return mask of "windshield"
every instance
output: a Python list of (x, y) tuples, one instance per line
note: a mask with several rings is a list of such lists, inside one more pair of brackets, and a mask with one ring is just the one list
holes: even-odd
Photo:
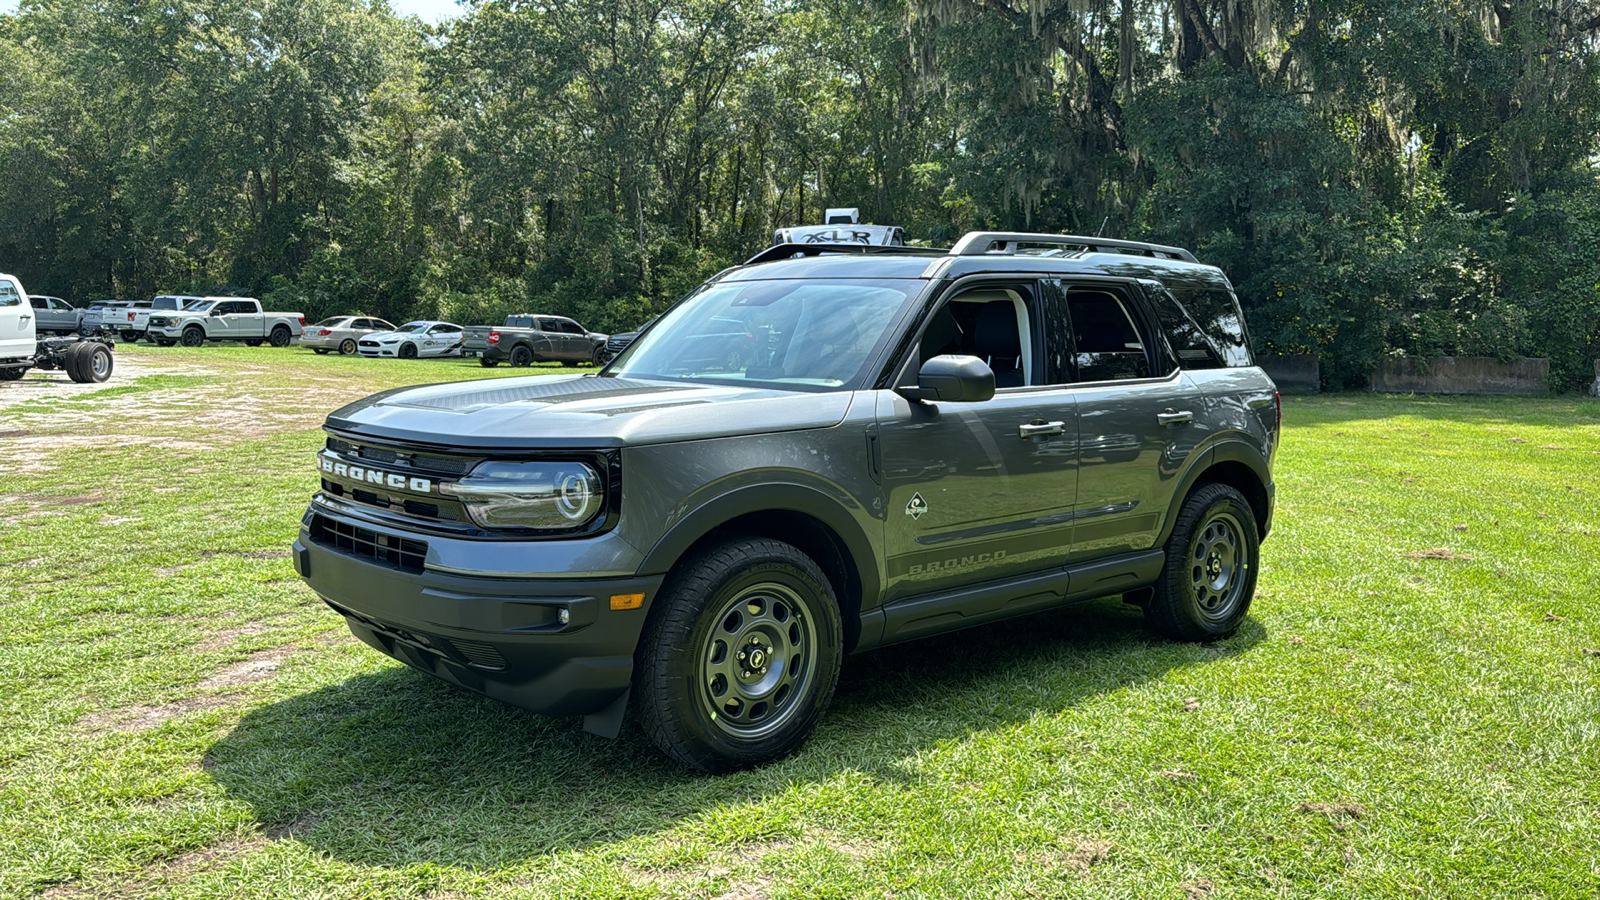
[(201, 300), (190, 301), (184, 308), (184, 311), (199, 312), (204, 312), (210, 309), (215, 301)]
[(420, 333), (426, 331), (430, 323), (428, 322), (411, 322), (400, 326), (394, 329), (395, 333)]
[(621, 353), (605, 373), (609, 376), (745, 382), (818, 390), (844, 388), (859, 379), (900, 312), (924, 285), (921, 281), (774, 280), (715, 283), (683, 302)]

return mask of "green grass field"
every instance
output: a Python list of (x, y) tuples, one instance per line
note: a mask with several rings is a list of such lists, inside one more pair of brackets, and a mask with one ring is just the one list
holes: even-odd
[(1176, 646), (1147, 637), (1133, 608), (1109, 600), (848, 658), (832, 712), (800, 755), (756, 771), (717, 778), (690, 775), (659, 759), (637, 735), (611, 742), (450, 688), (360, 645), (295, 577), (286, 551), (312, 488), (321, 416), (343, 403), (387, 386), (511, 374), (457, 361), (367, 361), (292, 350), (119, 347), (119, 364), (145, 375), (57, 398), (35, 389), (0, 417), (0, 897), (581, 898), (1600, 897), (1600, 402), (1582, 399), (1289, 398), (1278, 470), (1278, 509), (1252, 618), (1236, 638), (1210, 646)]

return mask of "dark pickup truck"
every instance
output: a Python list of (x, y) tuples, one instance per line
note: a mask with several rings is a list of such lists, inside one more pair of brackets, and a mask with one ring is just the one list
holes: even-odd
[(507, 316), (502, 326), (470, 326), (465, 329), (462, 356), (479, 358), (482, 367), (494, 367), (505, 361), (513, 366), (524, 367), (536, 362), (558, 361), (567, 366), (603, 364), (608, 335), (591, 332), (573, 320), (560, 316), (519, 314)]

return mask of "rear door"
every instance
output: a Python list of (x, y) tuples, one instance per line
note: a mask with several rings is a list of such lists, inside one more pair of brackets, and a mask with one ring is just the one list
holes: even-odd
[(229, 301), (229, 312), (223, 317), (228, 323), (228, 332), (231, 337), (242, 338), (251, 338), (266, 337), (265, 317), (258, 304), (252, 301)]
[(35, 350), (35, 312), (26, 300), (19, 285), (10, 279), (0, 278), (0, 358), (32, 357)]
[(1062, 279), (1046, 281), (1046, 296), (1063, 310), (1058, 319), (1070, 330), (1071, 353), (1067, 373), (1079, 414), (1079, 480), (1077, 521), (1072, 552), (1074, 562), (1152, 548), (1161, 532), (1170, 503), (1191, 455), (1203, 437), (1198, 392), (1179, 369), (1138, 284), (1131, 281), (1078, 281)]

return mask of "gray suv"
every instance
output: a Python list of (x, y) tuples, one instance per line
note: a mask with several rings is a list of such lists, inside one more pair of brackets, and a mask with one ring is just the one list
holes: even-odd
[[(1271, 466), (1280, 428), (1275, 384), (1253, 363), (1242, 316), (1227, 278), (1180, 248), (1070, 236), (975, 232), (949, 250), (781, 244), (717, 276), (677, 304), (599, 373), (405, 388), (376, 394), (328, 416), (320, 479), (293, 550), (297, 570), (366, 644), (455, 685), (542, 714), (583, 717), (587, 730), (614, 737), (628, 710), (661, 751), (691, 768), (717, 772), (769, 761), (798, 749), (825, 714), (845, 654), (1113, 594), (1143, 608), (1150, 629), (1174, 639), (1204, 641), (1231, 635), (1248, 613), (1273, 506)], [(725, 340), (739, 322), (740, 359), (703, 352), (706, 343)]]

